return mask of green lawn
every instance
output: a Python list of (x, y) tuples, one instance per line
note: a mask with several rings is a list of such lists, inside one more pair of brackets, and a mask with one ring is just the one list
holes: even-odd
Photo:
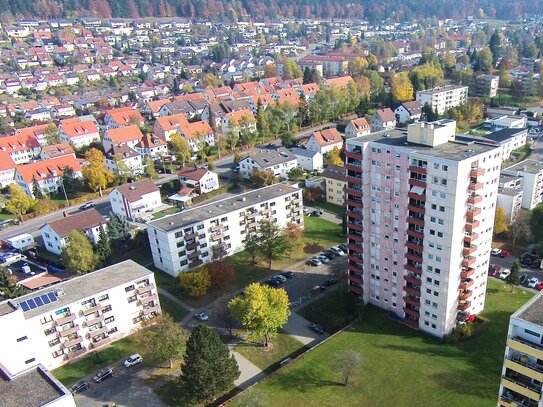
[(307, 244), (317, 244), (326, 247), (345, 242), (346, 238), (342, 233), (342, 225), (328, 221), (322, 218), (304, 216), (304, 242)]
[(326, 212), (332, 213), (337, 215), (341, 217), (345, 214), (346, 211), (345, 207), (340, 206), (324, 201), (322, 201), (318, 200), (320, 201), (316, 201), (310, 206), (317, 208), (323, 209)]
[[(496, 406), (509, 316), (533, 295), (518, 289), (513, 294), (498, 281), (489, 281), (489, 285), (484, 316), (490, 320), (488, 327), (479, 335), (467, 342), (457, 345), (448, 345), (430, 336), (413, 330), (389, 318), (386, 312), (370, 305), (366, 309), (361, 322), (353, 326), (259, 384), (254, 389), (262, 400), (269, 401), (264, 405), (293, 405), (303, 399), (305, 406), (423, 406), (472, 407)], [(343, 387), (337, 370), (331, 367), (336, 355), (344, 350), (354, 350), (362, 355), (360, 372), (349, 387)], [(233, 406), (243, 406), (243, 395)]]
[(177, 207), (173, 207), (166, 209), (157, 212), (152, 215), (152, 219), (155, 220), (163, 217), (169, 215), (177, 213), (181, 211), (181, 208)]
[(343, 287), (340, 287), (329, 294), (301, 309), (298, 313), (305, 318), (312, 322), (316, 322), (322, 324), (327, 332), (332, 333), (336, 332), (348, 324), (351, 318), (354, 317), (355, 303), (353, 296)]
[(162, 310), (166, 313), (170, 314), (176, 321), (180, 321), (187, 315), (189, 311), (184, 308), (173, 301), (169, 298), (159, 294), (159, 298)]
[(129, 356), (138, 351), (138, 346), (136, 340), (135, 335), (132, 335), (115, 342), (103, 350), (90, 354), (84, 358), (67, 365), (58, 368), (52, 371), (54, 376), (65, 385), (69, 385), (96, 372), (102, 368), (107, 366), (111, 366), (120, 360)]
[(276, 369), (281, 361), (289, 357), (295, 358), (294, 357), (302, 353), (305, 349), (303, 344), (291, 336), (285, 333), (280, 333), (272, 342), (268, 348), (253, 344), (241, 344), (236, 346), (235, 350), (245, 357), (261, 369), (268, 372)]

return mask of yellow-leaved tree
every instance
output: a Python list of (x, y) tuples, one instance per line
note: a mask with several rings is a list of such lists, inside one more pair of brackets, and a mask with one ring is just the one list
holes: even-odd
[(406, 72), (401, 72), (396, 74), (392, 77), (391, 86), (391, 90), (394, 101), (400, 103), (413, 100), (414, 94), (414, 89), (411, 80)]
[(104, 154), (99, 150), (95, 148), (90, 148), (85, 154), (85, 158), (88, 164), (83, 166), (82, 171), (83, 176), (89, 188), (93, 191), (101, 191), (107, 187), (114, 179), (113, 175), (106, 167)]

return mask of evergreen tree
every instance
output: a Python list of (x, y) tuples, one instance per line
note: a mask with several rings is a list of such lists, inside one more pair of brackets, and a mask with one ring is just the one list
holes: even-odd
[(264, 138), (270, 134), (270, 130), (268, 114), (264, 108), (261, 100), (259, 97), (257, 104), (257, 114), (256, 112), (257, 127), (260, 137)]
[(187, 393), (194, 402), (206, 402), (212, 400), (228, 391), (233, 385), (234, 381), (239, 377), (240, 371), (234, 356), (230, 354), (228, 347), (222, 343), (217, 333), (206, 325), (201, 324), (194, 329), (187, 342), (181, 379)]
[(15, 284), (14, 277), (7, 273), (4, 268), (0, 268), (0, 299), (3, 300), (15, 298), (20, 296), (26, 294), (26, 290), (24, 286)]
[(98, 241), (95, 246), (95, 251), (101, 262), (107, 264), (109, 261), (112, 253), (110, 244), (109, 239), (104, 229), (104, 227), (100, 227), (99, 232), (99, 237)]
[(437, 120), (438, 116), (438, 114), (432, 109), (430, 104), (429, 103), (425, 103), (422, 108), (421, 111), (422, 115), (425, 119), (426, 121), (431, 122)]
[(489, 47), (493, 57), (493, 64), (494, 66), (502, 55), (503, 48), (502, 45), (502, 40), (501, 33), (497, 30), (499, 29), (495, 29), (495, 30), (491, 37), (489, 41)]
[(115, 242), (128, 240), (130, 236), (130, 228), (128, 223), (125, 219), (114, 213), (110, 211), (109, 215), (109, 219), (107, 223), (107, 233), (108, 237), (111, 242)]
[(311, 83), (311, 71), (309, 67), (307, 66), (306, 66), (303, 73), (303, 84), (307, 84)]
[(513, 292), (514, 288), (515, 285), (519, 285), (520, 283), (520, 267), (519, 262), (515, 261), (512, 266), (510, 272), (511, 273), (507, 276), (506, 281), (511, 287), (511, 292)]
[(44, 197), (44, 195), (35, 176), (33, 176), (32, 179), (32, 192), (34, 196), (35, 199), (43, 199)]

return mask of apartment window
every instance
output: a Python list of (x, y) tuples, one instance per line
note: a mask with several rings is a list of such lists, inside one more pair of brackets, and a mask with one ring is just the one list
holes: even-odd
[(105, 295), (102, 295), (98, 297), (98, 301), (103, 301), (109, 299), (109, 295), (107, 294), (103, 294)]
[(443, 171), (448, 171), (448, 166), (447, 165), (443, 165), (442, 168)]
[(432, 204), (431, 207), (432, 210), (436, 210), (437, 209), (437, 205), (436, 204)]
[(52, 315), (48, 315), (50, 316), (46, 316), (40, 319), (41, 324), (45, 324), (52, 321), (53, 320)]
[(35, 361), (36, 359), (34, 358), (32, 358), (27, 360), (26, 359), (25, 364), (29, 364)]
[(129, 292), (134, 290), (135, 288), (135, 286), (133, 285), (129, 285), (131, 286), (125, 287), (125, 292)]
[(433, 293), (434, 296), (438, 297), (439, 296), (439, 292), (435, 291)]
[(21, 342), (29, 338), (26, 336), (24, 336), (16, 339), (17, 342)]
[(111, 311), (112, 310), (112, 306), (111, 305), (107, 305), (107, 306), (103, 308), (102, 313), (103, 314), (104, 314)]
[(436, 329), (436, 324), (431, 324), (431, 327), (434, 329)]
[(432, 290), (431, 292), (431, 289), (426, 289), (426, 293), (429, 294), (431, 294)]
[(431, 301), (429, 300), (425, 300), (425, 304), (427, 305), (431, 305)]
[(112, 316), (107, 318), (103, 321), (107, 324), (112, 322), (116, 320), (115, 319), (114, 316)]
[(45, 330), (44, 329), (44, 334), (47, 336), (55, 333), (56, 332), (55, 328), (50, 328)]
[(133, 318), (133, 324), (136, 324), (142, 321), (142, 317), (140, 316), (136, 316), (138, 317)]
[(116, 327), (114, 327), (106, 332), (108, 333), (106, 334), (110, 335), (117, 332), (118, 330), (118, 328)]
[(528, 334), (539, 338), (540, 336), (540, 334), (536, 332), (526, 329), (525, 328), (525, 333), (527, 333)]
[(136, 295), (132, 295), (134, 296), (128, 297), (127, 301), (129, 302), (127, 303), (131, 303), (137, 300), (137, 296)]
[(432, 307), (434, 308), (438, 308), (438, 304), (436, 302), (432, 302)]
[(204, 225), (202, 224), (197, 226), (197, 230), (200, 230), (204, 228)]

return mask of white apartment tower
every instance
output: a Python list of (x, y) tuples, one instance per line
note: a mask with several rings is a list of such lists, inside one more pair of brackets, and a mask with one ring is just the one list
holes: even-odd
[(440, 115), (444, 114), (448, 109), (467, 103), (468, 97), (468, 86), (456, 85), (445, 85), (447, 86), (438, 87), (426, 90), (416, 91), (416, 100), (420, 102), (423, 105), (427, 103)]
[(430, 123), (418, 122), (410, 125), (407, 131), (387, 130), (348, 140), (346, 148), (346, 163), (347, 175), (346, 204), (347, 208), (349, 289), (365, 301), (389, 310), (405, 320), (406, 324), (440, 337), (451, 332), (457, 322), (482, 311), (484, 307), (486, 284), (500, 166), (500, 147), (455, 141), (455, 122), (449, 119)]

